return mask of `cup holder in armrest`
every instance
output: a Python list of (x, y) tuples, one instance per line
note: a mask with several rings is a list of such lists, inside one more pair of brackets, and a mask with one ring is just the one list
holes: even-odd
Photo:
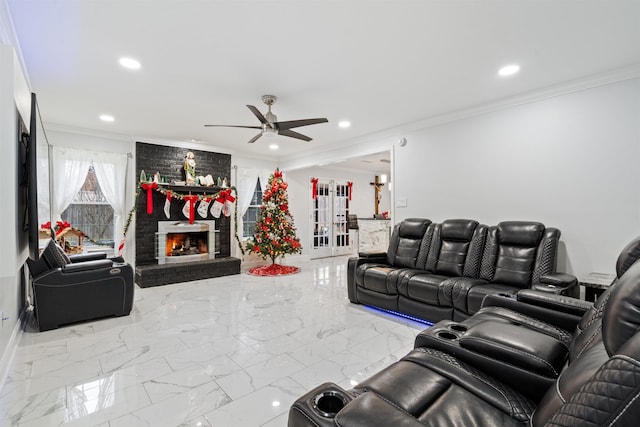
[(468, 329), (468, 327), (464, 325), (460, 324), (454, 324), (456, 323), (449, 325), (448, 328), (453, 331), (463, 333), (467, 331)]
[(458, 339), (458, 335), (455, 334), (450, 332), (444, 331), (438, 331), (436, 334), (438, 337), (443, 339), (450, 340), (456, 340)]
[(346, 396), (339, 392), (330, 390), (331, 391), (325, 391), (316, 395), (313, 400), (313, 407), (320, 416), (327, 418), (334, 418), (339, 411), (348, 403)]

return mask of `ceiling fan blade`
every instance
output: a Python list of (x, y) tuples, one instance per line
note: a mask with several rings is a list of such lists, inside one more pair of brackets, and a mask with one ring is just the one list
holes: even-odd
[(268, 122), (264, 115), (254, 106), (250, 105), (246, 105), (258, 119), (262, 124), (267, 124)]
[(224, 127), (239, 128), (258, 129), (262, 129), (262, 127), (260, 126), (243, 126), (237, 125), (239, 126), (233, 125), (216, 125), (206, 124), (203, 126), (208, 127)]
[(257, 140), (262, 136), (262, 133), (260, 133), (254, 137), (250, 140), (249, 139), (248, 143), (253, 143)]
[(313, 119), (307, 119), (288, 121), (279, 122), (275, 122), (274, 124), (278, 130), (282, 131), (283, 130), (287, 130), (292, 128), (310, 125), (329, 122), (327, 118), (315, 118)]
[(312, 140), (313, 139), (307, 136), (291, 130), (284, 130), (277, 133), (280, 135), (290, 137), (302, 140), (308, 142)]

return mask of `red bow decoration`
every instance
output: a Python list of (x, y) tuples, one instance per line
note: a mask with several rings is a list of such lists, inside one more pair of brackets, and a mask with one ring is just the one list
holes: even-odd
[(226, 203), (224, 202), (228, 201), (232, 203), (235, 202), (235, 198), (231, 194), (231, 189), (226, 189), (228, 190), (221, 190), (218, 197), (217, 196), (216, 200), (221, 203)]
[(311, 178), (312, 188), (312, 198), (314, 201), (317, 197), (317, 190), (318, 178)]
[(352, 199), (352, 194), (353, 182), (348, 181), (347, 183), (348, 189), (348, 195), (350, 202)]
[(50, 230), (51, 228), (51, 222), (49, 221), (45, 223), (40, 226), (41, 230), (42, 229)]
[(190, 205), (189, 208), (189, 224), (193, 224), (195, 216), (195, 210), (194, 212), (195, 203), (198, 199), (198, 196), (194, 195), (188, 195), (190, 196), (185, 196), (184, 195), (183, 200), (187, 201)]
[(152, 190), (156, 189), (158, 188), (158, 184), (154, 182), (150, 183), (143, 183), (141, 184), (141, 188), (147, 192), (147, 213), (152, 215), (153, 211), (153, 203)]
[(66, 221), (56, 221), (55, 234), (58, 235), (67, 228), (71, 227), (70, 223)]
[(169, 201), (171, 201), (172, 197), (172, 193), (171, 190), (167, 190), (166, 195), (166, 199)]
[(274, 177), (277, 178), (282, 178), (283, 175), (282, 172), (277, 169), (276, 170), (275, 172), (274, 170)]

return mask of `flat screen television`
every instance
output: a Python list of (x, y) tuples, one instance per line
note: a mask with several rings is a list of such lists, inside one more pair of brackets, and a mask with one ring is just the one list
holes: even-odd
[(31, 93), (31, 104), (29, 130), (27, 149), (27, 168), (28, 178), (27, 203), (29, 251), (31, 258), (38, 259), (40, 246), (40, 233), (43, 225), (47, 223), (51, 224), (50, 208), (49, 203), (50, 198), (49, 169), (49, 148), (39, 116), (36, 94)]

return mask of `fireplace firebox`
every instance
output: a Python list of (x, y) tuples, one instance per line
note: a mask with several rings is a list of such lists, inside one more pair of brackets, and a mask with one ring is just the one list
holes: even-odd
[(188, 221), (159, 221), (156, 236), (156, 257), (158, 260), (158, 264), (187, 262), (211, 259), (215, 259), (216, 236), (215, 221), (197, 221), (190, 225)]

